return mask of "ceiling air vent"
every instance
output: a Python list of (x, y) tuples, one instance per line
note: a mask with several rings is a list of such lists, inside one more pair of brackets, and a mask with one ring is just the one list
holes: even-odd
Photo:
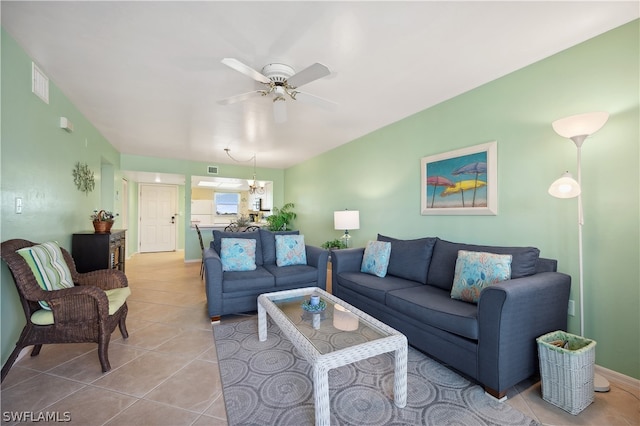
[(39, 68), (36, 64), (32, 62), (32, 92), (42, 99), (45, 103), (49, 104), (49, 79)]
[(207, 172), (208, 174), (217, 175), (218, 173), (218, 166), (208, 166), (207, 168)]

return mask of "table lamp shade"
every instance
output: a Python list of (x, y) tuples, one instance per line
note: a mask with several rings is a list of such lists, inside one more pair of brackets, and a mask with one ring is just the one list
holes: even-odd
[(334, 229), (339, 230), (348, 230), (359, 229), (360, 226), (359, 221), (359, 211), (354, 211), (345, 210), (341, 211), (334, 211)]

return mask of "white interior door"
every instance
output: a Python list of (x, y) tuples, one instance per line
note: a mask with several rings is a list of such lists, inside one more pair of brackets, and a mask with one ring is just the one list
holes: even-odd
[(140, 252), (152, 252), (175, 251), (176, 247), (176, 235), (177, 187), (169, 185), (141, 184), (139, 194), (140, 218), (139, 228), (140, 236)]

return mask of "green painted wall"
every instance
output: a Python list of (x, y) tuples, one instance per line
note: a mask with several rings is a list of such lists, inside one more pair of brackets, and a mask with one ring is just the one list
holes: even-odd
[[(286, 201), (295, 202), (298, 215), (296, 223), (310, 243), (317, 245), (340, 236), (342, 232), (333, 230), (333, 211), (343, 209), (360, 210), (361, 229), (351, 232), (355, 245), (362, 246), (379, 233), (402, 238), (436, 236), (455, 241), (487, 244), (539, 246), (542, 256), (559, 259), (559, 269), (573, 276), (571, 298), (578, 302), (577, 200), (557, 200), (547, 194), (548, 186), (566, 169), (576, 174), (576, 148), (572, 142), (559, 136), (552, 130), (551, 121), (582, 112), (603, 110), (612, 114), (607, 124), (583, 144), (585, 315), (585, 334), (597, 341), (597, 364), (636, 378), (640, 378), (639, 182), (639, 23), (636, 21), (393, 124), (287, 170), (285, 176)], [(498, 142), (499, 211), (497, 216), (420, 216), (420, 157), (492, 141)], [(579, 333), (579, 315), (569, 318), (570, 332)], [(424, 88), (415, 88), (427, 92), (430, 84), (427, 79)]]
[[(1, 193), (2, 201), (0, 226), (1, 240), (20, 238), (38, 242), (56, 240), (64, 247), (70, 250), (72, 233), (92, 229), (89, 215), (96, 209), (111, 209), (119, 212), (121, 202), (114, 199), (114, 190), (121, 188), (120, 155), (99, 132), (82, 115), (59, 90), (54, 83), (50, 81), (50, 101), (47, 105), (31, 92), (31, 60), (3, 30), (1, 34), (1, 166)], [(7, 266), (3, 261), (0, 270), (1, 346), (3, 363), (13, 349), (24, 323), (24, 317), (16, 290)], [(86, 194), (77, 190), (72, 177), (72, 171), (76, 162), (87, 163), (95, 175), (96, 186), (93, 192)], [(59, 119), (66, 116), (74, 125), (74, 131), (69, 133), (59, 128)], [(23, 214), (15, 214), (14, 208), (17, 196), (23, 199)], [(109, 170), (104, 177), (101, 173), (102, 164)], [(122, 222), (119, 218), (114, 225), (117, 229)], [(107, 188), (110, 192), (105, 194), (102, 188)]]

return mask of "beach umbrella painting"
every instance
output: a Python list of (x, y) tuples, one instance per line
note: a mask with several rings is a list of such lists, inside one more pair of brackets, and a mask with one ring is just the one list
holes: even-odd
[(434, 187), (433, 193), (432, 196), (431, 208), (433, 208), (436, 189), (439, 186), (450, 187), (454, 186), (454, 183), (448, 179), (442, 176), (431, 176), (427, 178), (427, 185), (433, 185)]
[[(475, 179), (476, 185), (473, 187), (474, 191), (472, 205), (472, 207), (475, 207), (476, 192), (479, 186), (478, 175), (487, 173), (487, 162), (474, 162), (458, 168), (451, 173), (455, 176), (463, 174), (475, 174)], [(463, 200), (463, 206), (464, 204), (464, 198)]]
[(462, 205), (464, 208), (464, 191), (467, 190), (474, 189), (474, 203), (475, 201), (475, 191), (481, 187), (486, 186), (486, 182), (477, 180), (465, 180), (454, 183), (455, 184), (444, 189), (440, 195), (443, 197), (459, 193), (461, 193), (462, 199)]

